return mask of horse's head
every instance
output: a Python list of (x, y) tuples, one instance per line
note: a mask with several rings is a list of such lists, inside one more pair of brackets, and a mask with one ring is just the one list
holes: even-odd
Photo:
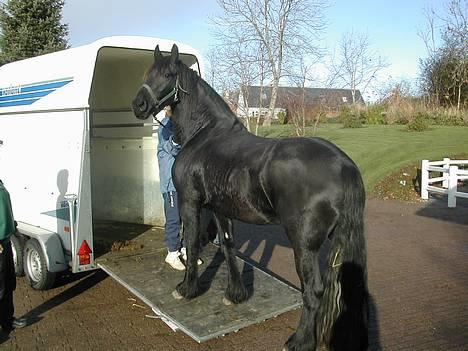
[(178, 92), (180, 88), (178, 79), (177, 69), (177, 65), (179, 61), (179, 54), (177, 45), (174, 44), (170, 56), (163, 56), (159, 49), (159, 45), (157, 45), (154, 51), (154, 62), (146, 75), (144, 83), (138, 92), (132, 103), (132, 107), (136, 117), (140, 119), (146, 119), (152, 114), (154, 115), (161, 111), (165, 106), (173, 104), (178, 101)]

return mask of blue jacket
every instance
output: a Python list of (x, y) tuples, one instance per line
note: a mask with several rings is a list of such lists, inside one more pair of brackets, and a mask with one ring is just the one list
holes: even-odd
[(172, 132), (173, 125), (171, 120), (166, 116), (161, 122), (165, 127), (160, 126), (158, 130), (158, 144), (157, 155), (159, 164), (160, 186), (161, 193), (165, 193), (171, 191), (176, 191), (172, 179), (172, 167), (175, 161), (175, 157), (178, 153), (181, 147), (173, 141), (173, 130)]

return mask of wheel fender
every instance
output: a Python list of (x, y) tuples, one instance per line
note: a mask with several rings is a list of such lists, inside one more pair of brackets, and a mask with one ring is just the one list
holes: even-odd
[(65, 259), (64, 252), (60, 239), (58, 235), (54, 233), (41, 233), (41, 235), (28, 235), (35, 239), (39, 242), (42, 249), (45, 254), (46, 258), (46, 262), (48, 271), (53, 272), (60, 272), (65, 270), (69, 267)]

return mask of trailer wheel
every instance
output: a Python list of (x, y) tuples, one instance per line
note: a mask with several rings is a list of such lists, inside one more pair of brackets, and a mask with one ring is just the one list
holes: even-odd
[(25, 237), (14, 234), (13, 234), (10, 239), (11, 239), (11, 243), (13, 255), (15, 271), (16, 277), (20, 277), (24, 275), (23, 259), (24, 249)]
[(30, 239), (25, 243), (23, 262), (26, 278), (31, 287), (37, 290), (45, 290), (51, 288), (54, 283), (56, 274), (47, 270), (47, 265), (45, 255), (39, 243), (36, 239)]

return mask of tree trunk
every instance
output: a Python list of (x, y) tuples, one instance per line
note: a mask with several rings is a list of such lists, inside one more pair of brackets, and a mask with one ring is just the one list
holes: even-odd
[(457, 107), (457, 111), (460, 111), (460, 106), (461, 94), (461, 90), (462, 84), (459, 84), (458, 87), (458, 92)]
[(276, 104), (277, 96), (278, 92), (279, 78), (274, 78), (273, 84), (271, 88), (271, 98), (269, 108), (269, 110), (266, 117), (264, 121), (264, 125), (266, 126), (270, 126), (274, 115), (274, 112)]
[(256, 120), (255, 129), (255, 135), (258, 135), (259, 122), (260, 120), (263, 107), (262, 97), (263, 95), (263, 80), (262, 78), (260, 83), (259, 102), (259, 113)]
[(243, 106), (245, 115), (245, 122), (244, 124), (249, 132), (251, 132), (250, 121), (249, 111), (249, 107), (248, 98), (249, 98), (248, 94), (248, 87), (245, 85), (243, 86), (247, 88), (242, 89)]

